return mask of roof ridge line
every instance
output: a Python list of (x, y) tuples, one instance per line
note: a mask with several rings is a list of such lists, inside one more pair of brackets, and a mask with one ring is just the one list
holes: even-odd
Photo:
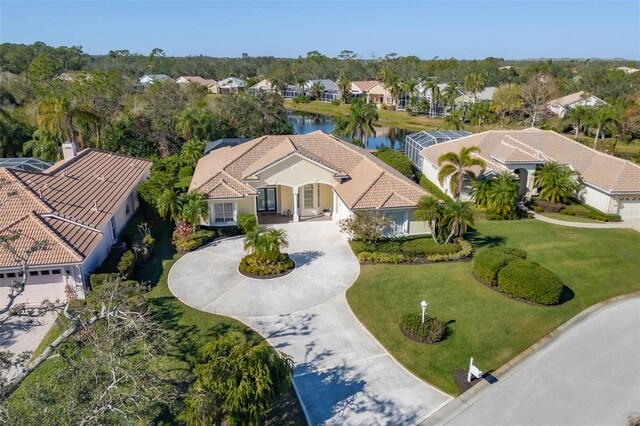
[(85, 257), (75, 248), (61, 235), (57, 232), (39, 217), (35, 212), (31, 212), (27, 217), (29, 217), (36, 221), (45, 231), (54, 237), (59, 240), (58, 243), (62, 243), (63, 248), (69, 251), (74, 255), (79, 258), (80, 261), (84, 260)]
[(385, 173), (384, 170), (380, 169), (380, 173), (378, 177), (372, 181), (372, 182), (355, 201), (355, 202), (351, 205), (356, 206), (360, 201), (369, 191), (381, 178)]
[[(28, 185), (19, 177), (11, 170), (2, 168), (3, 170), (9, 174), (16, 181), (35, 201), (43, 206), (47, 209), (52, 213), (55, 211), (51, 205), (50, 205), (35, 193), (33, 189)], [(26, 173), (32, 173), (30, 172), (23, 172)]]
[(219, 183), (210, 190), (210, 192), (212, 192), (220, 186), (224, 185), (227, 188), (233, 192), (237, 194), (242, 195), (239, 191), (236, 190), (232, 187), (222, 178)]
[(93, 231), (100, 233), (102, 233), (102, 231), (96, 228), (78, 222), (72, 219), (66, 217), (56, 212), (54, 213), (50, 213), (38, 214), (38, 216), (45, 218), (53, 218), (77, 226)]

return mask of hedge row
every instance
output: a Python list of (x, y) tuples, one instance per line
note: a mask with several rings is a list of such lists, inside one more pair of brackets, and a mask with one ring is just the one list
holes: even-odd
[(576, 204), (574, 205), (569, 205), (560, 211), (561, 214), (567, 215), (584, 217), (589, 218), (595, 220), (606, 222), (621, 222), (621, 216), (616, 214), (611, 214), (602, 212), (589, 206), (582, 204)]
[(524, 250), (506, 247), (496, 247), (480, 251), (475, 257), (473, 271), (476, 277), (492, 286), (496, 286), (502, 292), (510, 296), (545, 305), (559, 304), (564, 285), (560, 278), (554, 273), (532, 261), (526, 259), (527, 254)]
[(409, 237), (388, 239), (375, 242), (368, 242), (354, 239), (351, 243), (352, 249), (357, 256), (360, 252), (383, 253), (398, 255), (404, 255), (410, 258), (426, 257), (432, 255), (446, 255), (456, 253), (461, 250), (458, 243), (437, 244), (431, 237), (419, 236), (421, 237)]
[(498, 286), (499, 290), (511, 296), (527, 300), (536, 303), (546, 305), (554, 305), (559, 303), (564, 286), (562, 280), (554, 273), (532, 261), (517, 258), (500, 270), (498, 277)]
[[(414, 251), (409, 251), (410, 255), (399, 251), (359, 251), (356, 255), (360, 262), (391, 263), (408, 263), (420, 258), (426, 259), (431, 262), (452, 261), (460, 260), (471, 256), (472, 252), (472, 244), (459, 237), (455, 244), (440, 244), (445, 247), (439, 252), (434, 250), (435, 254), (416, 256)], [(414, 240), (409, 242), (417, 241), (423, 244), (425, 240)], [(389, 244), (382, 248), (389, 248)], [(399, 244), (397, 241), (393, 243)], [(455, 250), (451, 249), (455, 246)]]

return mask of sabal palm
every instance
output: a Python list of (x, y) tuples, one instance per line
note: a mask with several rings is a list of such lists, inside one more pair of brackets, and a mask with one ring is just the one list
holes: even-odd
[(44, 160), (54, 161), (60, 159), (60, 148), (58, 143), (53, 136), (45, 130), (37, 130), (32, 134), (32, 139), (24, 143), (23, 147), (22, 147), (24, 155), (31, 156)]
[(500, 173), (491, 181), (488, 196), (487, 206), (490, 211), (498, 214), (504, 218), (508, 217), (515, 211), (518, 195), (519, 183), (518, 179), (510, 172), (507, 171)]
[(579, 178), (579, 174), (565, 166), (556, 162), (547, 162), (538, 169), (535, 173), (535, 184), (540, 188), (540, 195), (542, 198), (552, 202), (566, 202), (570, 197), (579, 192), (582, 188), (582, 183)]
[(581, 106), (577, 106), (577, 107), (569, 109), (565, 115), (564, 119), (573, 126), (575, 134), (574, 136), (577, 140), (580, 131), (584, 124), (589, 121), (590, 117), (594, 109)]
[(460, 112), (458, 111), (452, 111), (444, 117), (444, 122), (449, 125), (454, 127), (456, 129), (454, 130), (459, 130), (463, 128), (462, 121), (462, 116)]
[(168, 217), (172, 220), (175, 221), (180, 217), (182, 204), (180, 196), (176, 192), (171, 189), (165, 189), (161, 194), (157, 201), (157, 208), (158, 212), (163, 219)]
[(484, 75), (479, 73), (471, 73), (466, 75), (464, 79), (464, 90), (471, 93), (475, 96), (476, 93), (480, 92), (485, 89), (485, 85), (486, 83)]
[(183, 145), (180, 153), (180, 157), (185, 163), (195, 167), (199, 159), (203, 156), (206, 142), (200, 140), (194, 139), (190, 139)]
[(489, 203), (489, 192), (491, 188), (492, 183), (492, 179), (479, 179), (474, 182), (471, 188), (471, 198), (478, 207), (487, 208)]
[(38, 113), (38, 124), (40, 128), (59, 138), (74, 141), (74, 133), (73, 131), (71, 105), (69, 99), (61, 95), (51, 94), (40, 100), (37, 105)]
[(446, 223), (450, 230), (450, 232), (445, 242), (446, 245), (453, 236), (461, 237), (467, 230), (468, 226), (473, 225), (473, 213), (468, 202), (452, 201), (445, 205), (443, 216), (443, 222)]
[(451, 110), (455, 109), (455, 101), (458, 96), (459, 89), (455, 83), (450, 83), (445, 87), (443, 95), (443, 99), (446, 103), (448, 105), (453, 109)]
[(185, 193), (181, 198), (181, 209), (180, 218), (186, 222), (192, 225), (193, 229), (203, 220), (208, 217), (208, 205), (205, 197), (203, 194), (196, 192)]
[(193, 139), (195, 130), (199, 123), (199, 117), (196, 109), (192, 107), (188, 107), (180, 113), (176, 119), (175, 129), (185, 140), (189, 140)]
[(622, 122), (618, 113), (614, 108), (608, 106), (604, 106), (599, 108), (592, 114), (590, 119), (592, 126), (596, 127), (596, 131), (594, 139), (594, 149), (596, 149), (598, 137), (605, 126), (612, 124), (618, 126)]
[(472, 122), (476, 121), (475, 122), (479, 129), (485, 122), (489, 122), (494, 116), (490, 106), (490, 102), (480, 102), (472, 105), (469, 111), (468, 117)]
[(271, 228), (264, 232), (265, 248), (265, 253), (266, 257), (270, 260), (277, 260), (281, 253), (280, 250), (288, 247), (288, 240), (286, 231), (282, 229)]
[(427, 223), (431, 231), (432, 237), (435, 242), (438, 243), (437, 237), (437, 230), (438, 222), (442, 215), (443, 209), (443, 205), (441, 201), (430, 195), (422, 197), (419, 201), (413, 214), (415, 219)]
[(464, 180), (468, 177), (473, 181), (476, 177), (471, 168), (475, 166), (480, 167), (483, 171), (486, 166), (485, 162), (482, 158), (471, 155), (480, 152), (480, 148), (476, 146), (463, 147), (458, 154), (454, 152), (445, 153), (438, 158), (438, 164), (440, 167), (438, 178), (441, 185), (444, 183), (445, 178), (449, 177), (450, 181), (450, 189), (453, 196), (458, 199), (464, 185)]
[(347, 103), (349, 101), (349, 97), (351, 92), (351, 84), (352, 84), (351, 80), (345, 77), (341, 77), (337, 82), (337, 86), (339, 91), (341, 95), (342, 101), (343, 103)]
[(434, 108), (436, 104), (440, 102), (442, 94), (441, 94), (437, 81), (432, 81), (426, 84), (424, 89), (423, 96), (426, 96), (429, 92), (430, 116), (434, 117)]

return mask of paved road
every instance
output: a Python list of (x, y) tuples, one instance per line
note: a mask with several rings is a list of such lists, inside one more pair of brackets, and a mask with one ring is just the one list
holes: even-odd
[(346, 241), (332, 221), (280, 225), (288, 232), (290, 244), (288, 251), (298, 266), (291, 274), (268, 282), (248, 279), (238, 274), (237, 265), (243, 255), (241, 239), (230, 239), (182, 257), (169, 272), (169, 287), (175, 295), (189, 305), (208, 312), (235, 317), (253, 328), (268, 339), (273, 346), (292, 356), (296, 363), (294, 382), (309, 421), (313, 425), (408, 425), (417, 424), (450, 400), (449, 396), (416, 378), (396, 362), (354, 317), (346, 301), (345, 291), (358, 276), (359, 266)]
[(439, 418), (447, 418), (443, 414), (453, 406), (458, 406), (455, 411), (464, 410), (452, 418), (441, 423), (450, 426), (514, 425), (541, 425), (584, 426), (626, 425), (627, 416), (634, 412), (640, 412), (640, 298), (634, 298), (612, 304), (570, 327), (553, 342), (518, 366), (514, 373), (490, 386), (488, 390), (467, 401), (464, 394), (437, 414)]

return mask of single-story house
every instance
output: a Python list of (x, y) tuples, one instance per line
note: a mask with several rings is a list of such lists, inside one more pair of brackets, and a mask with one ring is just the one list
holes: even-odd
[(211, 79), (205, 79), (201, 77), (197, 76), (181, 76), (175, 80), (177, 84), (198, 84), (209, 88), (210, 85), (215, 85), (218, 81)]
[(377, 211), (393, 219), (388, 234), (420, 234), (429, 232), (428, 225), (414, 219), (413, 212), (420, 198), (427, 194), (425, 190), (365, 150), (320, 130), (304, 135), (277, 135), (260, 137), (236, 146), (219, 148), (199, 159), (189, 190), (205, 194), (209, 207), (209, 217), (202, 224), (213, 226), (235, 225), (240, 214), (254, 214), (259, 224), (293, 221), (298, 222), (313, 218), (318, 218), (337, 221), (349, 217), (354, 211), (367, 210)]
[[(137, 189), (140, 182), (147, 177), (151, 166), (151, 161), (90, 149), (77, 152), (75, 144), (66, 142), (63, 146), (64, 159), (43, 171), (25, 171), (0, 168), (0, 186), (3, 200), (0, 204), (0, 234), (7, 235), (17, 231), (21, 235), (13, 245), (22, 254), (33, 241), (48, 241), (49, 249), (34, 252), (28, 259), (28, 279), (24, 293), (18, 297), (17, 302), (38, 304), (46, 298), (50, 300), (65, 299), (65, 287), (81, 296), (89, 274), (102, 263), (138, 206)], [(9, 249), (0, 248), (0, 295), (6, 298), (13, 281), (22, 279), (21, 265)]]
[(480, 102), (487, 101), (491, 101), (495, 92), (497, 88), (495, 87), (485, 87), (482, 91), (475, 93), (465, 92), (454, 100), (456, 105), (473, 104)]
[[(368, 80), (366, 81), (353, 81), (351, 85), (351, 89), (350, 91), (352, 96), (365, 99), (366, 103), (372, 103), (379, 104), (383, 103), (384, 95), (384, 89), (379, 81), (373, 80)], [(377, 86), (380, 90), (374, 90)]]
[(336, 99), (340, 99), (340, 93), (337, 86), (336, 82), (328, 79), (314, 79), (306, 82), (303, 86), (306, 95), (309, 96), (311, 92), (311, 87), (318, 83), (323, 87), (323, 91), (319, 99), (324, 102), (330, 102)]
[(576, 106), (591, 107), (596, 107), (606, 105), (606, 102), (595, 96), (591, 95), (584, 91), (580, 91), (575, 93), (558, 98), (553, 100), (548, 103), (548, 109), (556, 115), (562, 118), (565, 116), (568, 109), (578, 107)]
[(144, 86), (145, 86), (154, 82), (159, 81), (169, 80), (172, 78), (165, 74), (153, 74), (151, 75), (145, 75), (140, 78), (139, 79), (139, 83)]
[(217, 82), (214, 86), (210, 86), (209, 89), (211, 93), (238, 93), (238, 91), (243, 90), (245, 86), (245, 82), (239, 78), (233, 77), (229, 77), (224, 79)]
[(628, 74), (632, 74), (637, 72), (640, 71), (640, 69), (635, 68), (631, 67), (621, 66), (623, 67), (618, 67), (617, 70), (621, 71), (628, 75)]
[(263, 79), (249, 88), (249, 92), (252, 93), (275, 93), (277, 92), (276, 88), (273, 87), (271, 83), (268, 79)]
[[(531, 128), (523, 130), (492, 130), (429, 146), (421, 151), (423, 158), (423, 173), (446, 193), (450, 193), (448, 179), (441, 185), (438, 181), (438, 158), (443, 154), (450, 152), (459, 152), (463, 147), (478, 146), (480, 151), (477, 155), (485, 160), (487, 167), (482, 175), (486, 176), (504, 171), (510, 171), (519, 176), (520, 182), (519, 196), (529, 198), (534, 192), (534, 176), (537, 167), (547, 162), (554, 161), (565, 165), (579, 173), (585, 185), (585, 189), (580, 195), (584, 202), (606, 213), (618, 214), (624, 219), (640, 219), (640, 166), (623, 159), (600, 152), (555, 132)], [(468, 184), (462, 191), (462, 199), (470, 199)], [(482, 171), (476, 168), (477, 175)]]

